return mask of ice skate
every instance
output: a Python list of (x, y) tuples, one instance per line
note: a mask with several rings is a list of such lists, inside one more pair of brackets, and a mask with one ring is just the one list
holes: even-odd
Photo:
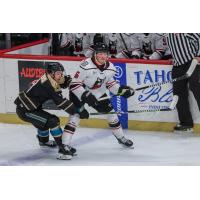
[(77, 152), (76, 154), (77, 150), (75, 148), (69, 145), (65, 145), (63, 146), (67, 146), (67, 147), (72, 154), (73, 156), (77, 156)]
[(57, 146), (56, 142), (54, 140), (50, 140), (46, 142), (42, 142), (38, 135), (37, 136), (39, 143), (40, 147), (45, 147), (49, 148), (47, 147), (52, 148), (56, 148)]
[(57, 159), (62, 160), (71, 160), (73, 156), (71, 151), (70, 151), (68, 147), (63, 145), (64, 146), (59, 147), (58, 156), (57, 154)]
[(130, 139), (126, 139), (123, 135), (123, 137), (119, 138), (116, 137), (118, 141), (119, 144), (121, 144), (126, 147), (130, 147), (135, 148), (133, 147), (133, 143)]

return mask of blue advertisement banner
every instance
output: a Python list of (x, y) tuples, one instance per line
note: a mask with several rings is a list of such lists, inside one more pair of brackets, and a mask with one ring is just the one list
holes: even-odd
[[(139, 105), (144, 109), (163, 109), (168, 107), (172, 100), (172, 86), (168, 85), (163, 85), (161, 86), (157, 86), (149, 88), (143, 90), (138, 93), (137, 94), (138, 105)], [(157, 68), (152, 69), (153, 67), (150, 69), (141, 69), (134, 71), (134, 75), (133, 80), (135, 80), (135, 82), (136, 88), (141, 86), (142, 85), (150, 85), (154, 83), (170, 81), (171, 79), (171, 70), (165, 70)]]
[[(132, 63), (127, 63), (126, 66), (127, 81), (127, 85), (128, 85), (134, 88), (139, 88), (144, 86), (151, 85), (155, 83), (159, 83), (166, 82), (171, 80), (171, 68), (173, 68), (169, 65), (148, 64)], [(164, 109), (169, 107), (171, 103), (173, 95), (172, 84), (164, 84), (160, 86), (151, 87), (135, 92), (134, 96), (133, 96), (128, 99), (128, 110), (151, 110)], [(131, 120), (136, 120), (140, 119), (139, 114), (137, 115), (131, 114), (133, 115), (129, 115), (128, 119)], [(147, 117), (147, 116), (153, 115), (149, 113), (144, 116), (148, 118), (148, 121), (152, 119)], [(155, 113), (157, 115), (161, 115), (159, 113)]]
[[(121, 85), (125, 85), (127, 84), (126, 73), (126, 63), (113, 63), (116, 68), (117, 72), (115, 76), (115, 78), (119, 83)], [(117, 111), (127, 111), (128, 106), (127, 105), (127, 99), (123, 98), (125, 97), (116, 96), (114, 97), (113, 97), (111, 101), (113, 106), (116, 112)], [(119, 115), (119, 119), (121, 123), (123, 129), (127, 129), (128, 127), (128, 114), (121, 114), (123, 115)]]

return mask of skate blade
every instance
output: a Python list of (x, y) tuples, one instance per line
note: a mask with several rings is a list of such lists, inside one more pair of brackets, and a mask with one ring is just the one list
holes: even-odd
[(193, 134), (194, 132), (194, 130), (184, 131), (180, 131), (174, 130), (173, 133), (178, 134)]
[(120, 144), (123, 148), (128, 149), (134, 149), (134, 148), (133, 144), (132, 146), (127, 146), (123, 144)]
[(43, 145), (41, 146), (40, 144), (40, 148), (43, 149), (56, 149), (58, 147), (56, 146), (49, 146)]
[(57, 157), (58, 160), (71, 160), (73, 158), (71, 157), (73, 156), (69, 155), (58, 154)]

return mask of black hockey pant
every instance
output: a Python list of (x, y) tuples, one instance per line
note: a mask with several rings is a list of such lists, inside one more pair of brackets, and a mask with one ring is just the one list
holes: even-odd
[(16, 112), (20, 119), (22, 119), (22, 120), (30, 123), (35, 127), (38, 129), (42, 130), (46, 130), (54, 128), (60, 125), (60, 122), (58, 117), (47, 112), (41, 109), (42, 110), (38, 110), (32, 111), (30, 112), (25, 110), (18, 107), (16, 108)]

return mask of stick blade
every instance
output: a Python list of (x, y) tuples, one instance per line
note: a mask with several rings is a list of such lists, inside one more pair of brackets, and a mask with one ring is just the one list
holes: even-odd
[(198, 61), (195, 59), (193, 59), (191, 64), (186, 74), (187, 74), (188, 77), (190, 77), (195, 69), (197, 64), (198, 64)]
[(169, 107), (169, 109), (174, 110), (178, 102), (179, 97), (176, 95), (174, 95), (171, 103)]

